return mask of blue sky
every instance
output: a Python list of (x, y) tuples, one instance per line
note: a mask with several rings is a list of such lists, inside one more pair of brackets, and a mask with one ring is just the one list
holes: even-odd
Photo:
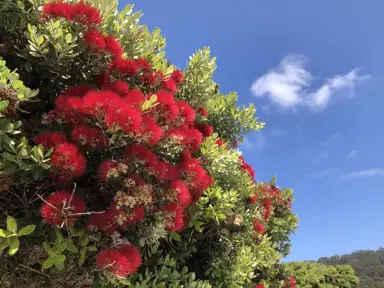
[(183, 67), (194, 50), (209, 45), (219, 65), (213, 79), (220, 84), (222, 92), (238, 91), (241, 103), (254, 103), (258, 109), (257, 115), (268, 124), (263, 131), (249, 136), (242, 148), (246, 158), (257, 170), (257, 180), (268, 180), (276, 174), (279, 186), (292, 187), (295, 191), (294, 211), (300, 217), (299, 230), (292, 238), (292, 253), (287, 260), (314, 260), (320, 257), (346, 253), (362, 249), (376, 249), (383, 245), (384, 194), (382, 190), (384, 182), (384, 136), (381, 117), (384, 104), (384, 35), (383, 0), (363, 1), (331, 0), (315, 1), (299, 0), (295, 1), (255, 0), (228, 1), (224, 0), (164, 1), (142, 0), (126, 2), (135, 4), (135, 10), (143, 10), (142, 22), (151, 28), (160, 27), (167, 40), (167, 56), (176, 66)]

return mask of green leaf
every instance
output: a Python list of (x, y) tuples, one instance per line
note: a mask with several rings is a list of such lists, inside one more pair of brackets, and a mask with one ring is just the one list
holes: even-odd
[(10, 239), (5, 239), (7, 240), (1, 240), (0, 243), (0, 250), (4, 250), (5, 248), (9, 247), (10, 243), (11, 243)]
[(19, 239), (16, 237), (12, 238), (11, 237), (11, 242), (9, 248), (8, 254), (12, 256), (13, 255), (18, 251), (20, 244)]
[(79, 250), (78, 249), (74, 243), (72, 242), (67, 242), (67, 246), (66, 249), (71, 252), (74, 253), (78, 253)]
[(97, 247), (93, 245), (91, 246), (89, 246), (87, 247), (88, 251), (98, 251)]
[(66, 260), (66, 256), (64, 255), (59, 255), (55, 257), (55, 261), (64, 262)]
[(79, 243), (82, 247), (86, 247), (89, 242), (89, 238), (86, 234), (83, 239), (79, 241)]
[(181, 239), (180, 234), (176, 233), (177, 232), (173, 232), (171, 233), (172, 239), (173, 239), (179, 242), (181, 241)]
[(5, 159), (11, 162), (12, 162), (16, 163), (17, 161), (16, 157), (13, 155), (7, 152), (4, 152), (2, 155)]
[(72, 34), (68, 33), (68, 35), (67, 33), (65, 39), (67, 44), (69, 44), (72, 40)]
[(56, 33), (54, 37), (57, 39), (61, 37), (63, 34), (63, 32), (60, 28)]
[(0, 111), (1, 111), (5, 110), (8, 106), (9, 105), (9, 101), (7, 100), (2, 100), (4, 101), (0, 101)]
[(87, 248), (82, 248), (80, 251), (80, 256), (78, 260), (78, 265), (81, 266), (83, 265), (85, 258), (87, 250)]
[(17, 233), (17, 228), (18, 228), (16, 220), (11, 216), (7, 216), (7, 221), (6, 219), (7, 225), (7, 230), (13, 233)]
[(54, 257), (50, 257), (44, 261), (42, 265), (43, 270), (48, 269), (52, 267), (54, 265), (55, 261)]
[(20, 80), (14, 80), (12, 84), (12, 88), (16, 90), (22, 87), (23, 86), (23, 82)]
[(55, 250), (56, 254), (60, 254), (65, 251), (65, 250), (67, 247), (67, 242), (62, 242)]
[(5, 230), (1, 229), (0, 229), (0, 238), (6, 238), (11, 235), (13, 235), (9, 232)]
[(56, 267), (60, 270), (64, 270), (65, 268), (65, 266), (64, 261), (55, 261), (55, 265), (54, 263), (55, 267)]
[(59, 20), (55, 21), (55, 23), (53, 25), (53, 26), (56, 30), (60, 25), (60, 20)]
[(36, 226), (37, 225), (29, 225), (24, 227), (18, 232), (18, 236), (25, 236), (31, 234), (35, 230)]

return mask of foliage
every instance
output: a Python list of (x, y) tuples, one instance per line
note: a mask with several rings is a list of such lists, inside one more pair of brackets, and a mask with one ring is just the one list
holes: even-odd
[(165, 41), (158, 28), (150, 32), (146, 26), (139, 23), (141, 12), (133, 12), (133, 5), (128, 5), (119, 12), (117, 0), (76, 1), (4, 0), (0, 6), (0, 145), (1, 149), (0, 166), (0, 208), (3, 213), (0, 217), (0, 280), (5, 288), (17, 283), (19, 287), (218, 287), (294, 287), (295, 281), (279, 260), (290, 252), (289, 236), (297, 227), (297, 219), (291, 208), (293, 190), (278, 188), (273, 178), (270, 183), (256, 181), (253, 169), (235, 148), (246, 133), (262, 129), (265, 125), (255, 117), (256, 110), (253, 105), (238, 107), (236, 93), (221, 94), (219, 87), (212, 79), (216, 64), (208, 47), (195, 51), (183, 72), (165, 59)]
[(308, 288), (336, 287), (343, 288), (350, 288), (359, 287), (359, 281), (354, 272), (353, 268), (349, 265), (327, 266), (323, 264), (311, 262), (293, 262), (288, 264), (288, 268), (293, 274), (295, 276), (297, 287)]
[(384, 287), (384, 249), (382, 247), (376, 251), (364, 250), (356, 251), (350, 254), (340, 255), (335, 255), (331, 257), (323, 257), (318, 259), (318, 263), (323, 263), (327, 265), (348, 265), (352, 266), (356, 273), (356, 274), (360, 281), (360, 287), (375, 288), (379, 288)]

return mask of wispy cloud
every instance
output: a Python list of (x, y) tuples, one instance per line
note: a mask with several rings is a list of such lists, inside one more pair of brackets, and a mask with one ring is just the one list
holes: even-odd
[(325, 146), (329, 146), (331, 143), (340, 138), (340, 134), (337, 132), (333, 133), (331, 136), (330, 135), (324, 143)]
[(304, 106), (316, 111), (322, 111), (332, 102), (339, 100), (341, 95), (337, 92), (345, 91), (344, 95), (350, 97), (354, 95), (356, 85), (362, 81), (370, 78), (370, 75), (359, 75), (359, 69), (354, 69), (344, 75), (338, 75), (324, 80), (324, 83), (316, 90), (311, 91), (309, 90), (314, 78), (310, 72), (305, 69), (305, 65), (307, 61), (306, 57), (299, 55), (291, 55), (284, 58), (276, 69), (271, 70), (262, 76), (255, 80), (251, 87), (251, 92), (257, 97), (262, 97), (267, 96), (270, 100), (272, 104), (277, 105), (285, 109), (295, 109), (300, 106)]
[(345, 174), (339, 177), (340, 180), (348, 180), (360, 178), (366, 178), (378, 176), (384, 176), (384, 169), (380, 169), (373, 168), (369, 169), (357, 171), (345, 173)]
[(315, 172), (305, 175), (308, 177), (306, 178), (317, 179), (322, 178), (327, 176), (331, 176), (329, 175), (334, 174), (340, 170), (341, 169), (332, 168), (321, 171)]
[(313, 159), (313, 163), (316, 164), (325, 159), (328, 159), (329, 157), (329, 155), (327, 151), (322, 151), (324, 152), (321, 152), (314, 157)]
[(257, 151), (258, 152), (262, 150), (268, 143), (269, 142), (266, 136), (261, 132), (256, 132), (254, 133), (249, 135), (245, 137), (244, 142), (240, 144), (242, 148), (243, 147), (247, 150)]
[(358, 152), (358, 151), (354, 149), (350, 151), (347, 156), (347, 159), (349, 159), (356, 156)]

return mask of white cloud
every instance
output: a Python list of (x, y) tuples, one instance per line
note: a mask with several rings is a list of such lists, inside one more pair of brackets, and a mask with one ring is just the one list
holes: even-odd
[(378, 169), (373, 168), (369, 169), (352, 172), (346, 173), (338, 178), (341, 180), (347, 180), (359, 178), (366, 178), (378, 176), (384, 176), (384, 169)]
[(333, 174), (339, 170), (339, 169), (332, 168), (312, 173), (307, 175), (308, 178), (315, 179), (321, 178), (332, 175)]
[(323, 110), (332, 102), (337, 101), (340, 96), (338, 92), (345, 91), (348, 96), (353, 96), (356, 84), (371, 77), (368, 75), (359, 75), (359, 70), (355, 69), (344, 75), (337, 75), (324, 81), (323, 85), (316, 90), (310, 92), (308, 89), (311, 85), (314, 77), (304, 68), (307, 61), (305, 57), (298, 55), (292, 55), (284, 58), (280, 63), (279, 67), (268, 72), (254, 81), (251, 87), (251, 92), (257, 97), (261, 97), (266, 96), (270, 99), (271, 103), (279, 106), (285, 109), (294, 109), (300, 106), (308, 107), (315, 111), (319, 111)]
[(268, 144), (268, 140), (266, 136), (261, 132), (256, 132), (253, 134), (251, 134), (247, 136), (245, 136), (244, 142), (240, 144), (242, 146), (240, 147), (244, 147), (247, 150), (258, 151), (260, 151)]
[(337, 132), (334, 133), (329, 137), (328, 138), (324, 143), (325, 146), (328, 146), (333, 142), (339, 138), (340, 138), (340, 134)]
[(316, 164), (325, 159), (328, 159), (329, 157), (328, 152), (326, 151), (324, 151), (320, 153), (315, 156), (313, 160), (313, 163)]
[(348, 159), (353, 157), (357, 155), (358, 151), (354, 149), (350, 151), (347, 156)]

